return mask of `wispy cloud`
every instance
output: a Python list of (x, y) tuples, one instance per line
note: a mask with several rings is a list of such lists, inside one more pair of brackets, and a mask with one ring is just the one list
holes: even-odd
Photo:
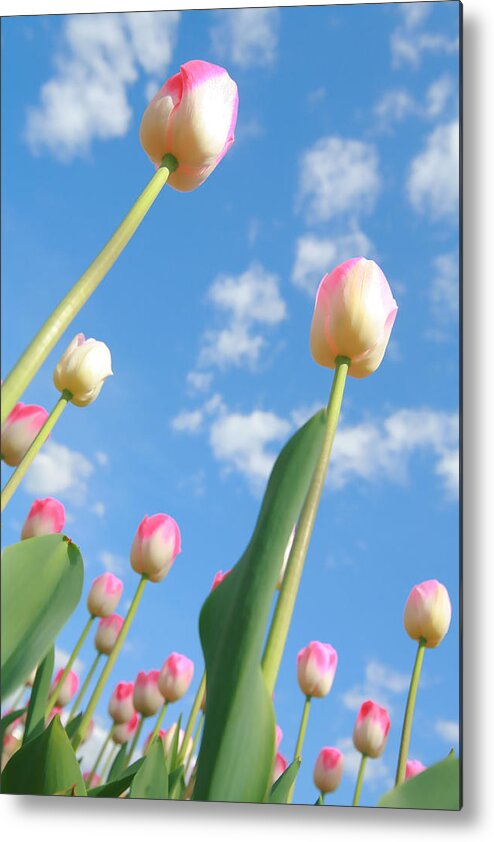
[(401, 17), (401, 23), (392, 31), (390, 43), (393, 67), (398, 68), (407, 65), (418, 69), (424, 54), (434, 54), (453, 55), (458, 51), (459, 42), (457, 37), (450, 37), (444, 33), (428, 31), (424, 25), (431, 12), (426, 3), (403, 3), (398, 5), (398, 13)]
[(376, 130), (384, 132), (391, 132), (396, 125), (403, 122), (409, 118), (418, 118), (424, 120), (434, 120), (442, 115), (451, 99), (455, 89), (454, 81), (449, 74), (444, 74), (431, 83), (426, 90), (424, 95), (418, 101), (406, 88), (395, 88), (384, 92), (373, 108), (373, 113), (377, 123)]
[(437, 719), (434, 725), (434, 730), (443, 740), (451, 745), (458, 745), (459, 741), (459, 722), (451, 720)]
[(63, 495), (64, 499), (76, 505), (82, 505), (85, 501), (87, 494), (87, 483), (94, 471), (94, 465), (82, 454), (52, 440), (47, 442), (31, 466), (26, 476), (24, 488), (27, 493), (37, 496), (56, 496)]
[(110, 551), (104, 550), (99, 553), (99, 560), (106, 570), (115, 574), (123, 574), (128, 566), (128, 564), (125, 559), (121, 556)]
[(322, 237), (312, 233), (305, 234), (297, 239), (295, 261), (292, 272), (292, 281), (294, 285), (303, 290), (313, 298), (324, 273), (331, 270), (335, 266), (352, 256), (368, 256), (373, 249), (373, 245), (367, 236), (355, 226), (350, 232), (335, 237)]
[(399, 672), (376, 659), (368, 661), (365, 670), (364, 680), (350, 688), (341, 695), (343, 706), (350, 710), (357, 711), (365, 700), (370, 699), (387, 708), (388, 712), (392, 712), (393, 704), (392, 697), (403, 695), (408, 689), (410, 678), (409, 674)]
[[(59, 669), (64, 668), (68, 661), (71, 653), (57, 646), (56, 645), (54, 656), (54, 672), (57, 672)], [(71, 669), (74, 671), (80, 676), (84, 668), (84, 661), (79, 658), (76, 658)]]
[(221, 59), (245, 69), (255, 67), (272, 65), (276, 61), (277, 55), (279, 23), (279, 10), (275, 8), (245, 8), (247, 9), (222, 10), (215, 12), (216, 23), (210, 30), (211, 42), (214, 53)]
[(457, 219), (459, 195), (459, 126), (457, 120), (437, 127), (427, 138), (424, 149), (412, 160), (406, 186), (409, 200), (416, 211), (425, 215), (434, 220)]

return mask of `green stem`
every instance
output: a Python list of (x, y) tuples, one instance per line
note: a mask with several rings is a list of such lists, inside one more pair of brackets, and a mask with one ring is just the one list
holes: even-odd
[(101, 778), (101, 784), (105, 783), (107, 775), (111, 768), (112, 763), (119, 747), (116, 743), (111, 749), (106, 760), (102, 771)]
[(47, 717), (55, 704), (58, 693), (71, 669), (95, 618), (91, 614), (65, 666), (61, 676), (48, 700), (45, 715)]
[(397, 769), (395, 783), (395, 787), (404, 782), (410, 743), (411, 732), (415, 705), (426, 642), (424, 638), (420, 638), (418, 645), (415, 661), (412, 672), (406, 706), (402, 731)]
[(158, 716), (150, 738), (147, 747), (146, 754), (149, 749), (159, 733), (161, 724), (168, 706), (168, 702), (165, 701)]
[(45, 442), (63, 411), (73, 395), (67, 390), (64, 391), (42, 427), (23, 457), (21, 461), (12, 474), (1, 493), (1, 511), (3, 511), (42, 446)]
[(110, 740), (112, 732), (112, 728), (110, 728), (102, 745), (89, 776), (87, 783), (87, 789), (91, 788), (92, 781), (106, 749)]
[(362, 786), (365, 768), (366, 763), (367, 759), (367, 755), (362, 754), (359, 768), (357, 778), (353, 801), (353, 806), (358, 806), (360, 797), (360, 794)]
[(140, 580), (128, 611), (118, 637), (111, 653), (108, 658), (103, 670), (93, 691), (79, 727), (73, 738), (73, 745), (75, 751), (85, 735), (106, 682), (112, 670), (119, 653), (126, 638), (131, 624), (135, 615), (147, 580), (147, 576), (143, 575)]
[(177, 758), (177, 767), (184, 761), (186, 751), (200, 708), (206, 686), (206, 674), (204, 671), (193, 703), (185, 731), (182, 745)]
[(96, 656), (89, 670), (85, 680), (75, 700), (70, 713), (67, 724), (74, 718), (78, 710), (84, 696), (102, 655), (99, 651)]
[(344, 357), (337, 357), (336, 368), (326, 412), (326, 427), (321, 449), (297, 526), (280, 593), (276, 605), (264, 653), (262, 664), (266, 683), (270, 694), (274, 689), (294, 608), (304, 564), (322, 492), (341, 407), (345, 384), (350, 360)]
[(184, 770), (184, 777), (185, 777), (189, 769), (192, 758), (197, 747), (198, 742), (202, 728), (205, 716), (204, 712), (201, 712), (196, 730), (193, 741), (192, 749), (187, 759)]
[(321, 791), (320, 790), (320, 794), (315, 803), (314, 806), (324, 806), (325, 802), (325, 795), (326, 794)]
[(156, 171), (128, 213), (102, 250), (79, 279), (53, 311), (35, 336), (6, 379), (2, 387), (2, 406), (1, 423), (6, 418), (50, 352), (79, 311), (111, 268), (122, 251), (129, 241), (177, 165), (176, 159), (170, 154), (164, 156), (161, 166)]
[(138, 725), (134, 734), (126, 760), (125, 766), (127, 767), (131, 760), (139, 739), (142, 729), (144, 722), (147, 717), (141, 715)]
[[(294, 755), (294, 760), (302, 756), (301, 754), (305, 736), (310, 708), (311, 698), (310, 696), (306, 696), (303, 709), (298, 735)], [(290, 803), (292, 802), (295, 786), (295, 781), (291, 787), (288, 794), (286, 803)]]

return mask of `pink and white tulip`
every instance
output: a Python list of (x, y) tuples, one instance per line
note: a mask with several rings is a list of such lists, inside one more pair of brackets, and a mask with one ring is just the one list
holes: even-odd
[(279, 591), (282, 586), (285, 573), (293, 543), (295, 536), (296, 526), (294, 525), (290, 534), (288, 542), (285, 550), (283, 559), (276, 587)]
[(323, 747), (319, 753), (314, 767), (313, 778), (315, 786), (324, 794), (334, 792), (338, 787), (341, 781), (343, 770), (344, 761), (342, 752), (334, 747)]
[(134, 683), (121, 681), (116, 686), (110, 698), (108, 708), (109, 714), (116, 724), (121, 724), (129, 722), (136, 713), (133, 702)]
[(390, 336), (398, 308), (384, 273), (374, 261), (359, 257), (345, 261), (323, 277), (318, 289), (310, 334), (310, 347), (313, 358), (319, 365), (335, 369), (337, 356), (350, 358), (349, 375), (358, 378), (366, 377), (377, 369), (383, 358)]
[(283, 737), (283, 732), (281, 728), (277, 723), (275, 726), (275, 746), (276, 750), (278, 749), (280, 744)]
[(336, 670), (338, 658), (336, 650), (330, 644), (326, 644), (316, 641), (312, 641), (306, 647), (299, 651), (297, 658), (297, 676), (300, 689), (306, 696), (322, 698), (328, 694), (332, 686)]
[(48, 413), (43, 407), (36, 405), (28, 405), (18, 402), (7, 417), (1, 429), (1, 456), (6, 464), (13, 467), (19, 465), (26, 453), (48, 418)]
[(87, 785), (91, 788), (99, 786), (100, 780), (100, 775), (97, 773), (85, 772), (83, 775), (83, 779)]
[(115, 744), (120, 745), (126, 744), (133, 735), (134, 735), (139, 723), (139, 716), (135, 711), (131, 718), (127, 721), (118, 723), (113, 726), (112, 733), (112, 739)]
[(281, 753), (277, 752), (275, 757), (272, 782), (274, 784), (279, 777), (283, 774), (286, 769), (288, 765), (288, 761), (286, 759)]
[[(153, 736), (154, 731), (151, 731), (146, 738), (143, 748), (144, 752), (144, 754), (146, 754), (151, 742), (151, 739)], [(164, 729), (160, 729), (158, 734), (155, 736), (164, 739), (165, 737), (166, 732)]]
[(90, 614), (96, 617), (109, 617), (115, 610), (119, 602), (123, 592), (123, 582), (111, 572), (107, 572), (95, 578), (92, 584), (87, 597), (87, 607)]
[(54, 706), (49, 713), (46, 719), (47, 724), (51, 723), (53, 719), (57, 716), (61, 717), (63, 713), (63, 709), (62, 708), (58, 706)]
[(105, 379), (113, 374), (111, 366), (111, 352), (104, 342), (90, 338), (86, 339), (83, 333), (79, 333), (73, 339), (56, 365), (53, 378), (55, 386), (60, 392), (67, 390), (72, 394), (71, 402), (77, 406), (82, 407), (89, 405), (98, 397)]
[(190, 687), (194, 672), (194, 664), (190, 659), (183, 655), (173, 651), (165, 661), (160, 672), (158, 683), (159, 689), (162, 695), (167, 702), (174, 702), (183, 697)]
[(168, 176), (168, 184), (178, 191), (190, 191), (202, 184), (218, 164), (233, 143), (238, 107), (238, 94), (236, 84), (222, 67), (200, 60), (193, 60), (182, 65), (179, 72), (170, 78), (156, 94), (145, 110), (140, 127), (140, 141), (150, 160), (159, 166), (166, 154), (172, 154), (178, 162), (178, 168)]
[(139, 525), (132, 544), (130, 557), (131, 565), (135, 572), (148, 577), (151, 582), (157, 583), (164, 579), (168, 573), (176, 557), (181, 552), (181, 539), (179, 527), (173, 518), (168, 515), (159, 513), (152, 516), (145, 516)]
[(427, 767), (418, 760), (407, 760), (406, 765), (405, 775), (405, 779), (407, 780), (419, 774), (424, 771)]
[(63, 504), (55, 498), (49, 497), (42, 499), (36, 499), (30, 509), (22, 528), (21, 535), (21, 539), (26, 539), (51, 534), (60, 533), (64, 527), (65, 521), (65, 510)]
[(407, 599), (404, 614), (404, 626), (409, 636), (414, 640), (418, 641), (423, 637), (427, 648), (436, 648), (445, 636), (450, 626), (452, 608), (447, 588), (436, 580), (427, 580), (413, 587)]
[(229, 570), (224, 573), (220, 570), (215, 574), (212, 584), (211, 589), (211, 591), (215, 590), (218, 585), (228, 576), (231, 571), (232, 570)]
[(63, 708), (71, 701), (77, 692), (79, 685), (79, 677), (74, 671), (70, 670), (64, 680), (61, 686), (59, 686), (60, 680), (64, 671), (62, 668), (56, 674), (50, 690), (50, 696), (57, 688), (57, 694), (54, 702), (55, 706)]
[(133, 700), (136, 711), (144, 717), (154, 716), (160, 710), (164, 703), (164, 699), (159, 689), (158, 683), (160, 672), (159, 670), (152, 670), (147, 673), (143, 671), (138, 673), (135, 684)]
[(124, 622), (124, 618), (117, 614), (113, 614), (108, 617), (102, 617), (99, 622), (97, 628), (94, 641), (97, 651), (108, 656), (112, 652), (119, 635)]
[(356, 749), (362, 754), (372, 758), (378, 758), (383, 752), (385, 747), (390, 725), (390, 721), (387, 710), (369, 699), (362, 704), (358, 713), (353, 732), (353, 742)]

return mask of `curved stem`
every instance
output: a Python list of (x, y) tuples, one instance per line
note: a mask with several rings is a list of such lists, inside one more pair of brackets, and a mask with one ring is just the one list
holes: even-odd
[(96, 669), (102, 654), (98, 651), (89, 670), (85, 680), (72, 706), (67, 723), (71, 721), (75, 716), (87, 689)]
[(128, 611), (118, 637), (111, 653), (108, 658), (103, 670), (94, 689), (78, 729), (75, 734), (73, 740), (73, 746), (75, 751), (77, 749), (86, 732), (104, 687), (119, 654), (137, 610), (147, 578), (144, 574), (140, 580)]
[(362, 754), (359, 768), (357, 778), (354, 796), (353, 801), (353, 806), (358, 806), (360, 797), (364, 774), (367, 757), (366, 755)]
[(326, 412), (326, 427), (321, 450), (297, 526), (280, 593), (276, 605), (264, 653), (262, 665), (269, 693), (273, 693), (295, 604), (304, 564), (322, 492), (341, 407), (346, 379), (350, 362), (348, 358), (338, 357), (330, 395)]
[(64, 391), (42, 427), (6, 484), (1, 494), (1, 511), (3, 511), (42, 446), (45, 442), (56, 423), (72, 396), (68, 389)]
[(110, 728), (103, 743), (94, 763), (93, 767), (88, 778), (87, 785), (87, 789), (91, 788), (92, 781), (99, 765), (106, 749), (110, 740), (112, 732), (112, 728)]
[(80, 636), (65, 666), (61, 676), (48, 700), (45, 716), (47, 717), (55, 704), (58, 693), (71, 669), (72, 666), (79, 652), (88, 633), (95, 618), (91, 615), (86, 623)]
[(171, 155), (165, 155), (161, 165), (156, 171), (130, 210), (102, 250), (79, 279), (53, 311), (35, 336), (6, 379), (2, 387), (2, 406), (1, 421), (3, 422), (50, 352), (69, 325), (111, 268), (122, 251), (129, 241), (177, 165), (176, 159)]
[(165, 701), (158, 716), (150, 738), (147, 745), (146, 754), (149, 749), (159, 733), (162, 722), (169, 703)]
[(186, 751), (200, 708), (206, 686), (206, 674), (204, 671), (193, 703), (189, 716), (181, 748), (177, 758), (177, 767), (184, 761)]
[(144, 722), (147, 717), (146, 717), (141, 714), (140, 720), (139, 722), (132, 740), (128, 754), (126, 758), (125, 766), (127, 767), (131, 761), (134, 752), (140, 736)]
[(418, 687), (423, 660), (426, 642), (424, 638), (420, 638), (411, 677), (405, 712), (401, 738), (398, 762), (395, 781), (395, 787), (404, 782), (409, 749), (412, 725), (415, 705)]
[[(294, 760), (301, 756), (302, 748), (304, 742), (310, 708), (311, 698), (310, 696), (306, 696), (301, 719), (294, 755)], [(295, 786), (295, 781), (291, 787), (288, 794), (286, 803), (290, 803), (292, 802)]]

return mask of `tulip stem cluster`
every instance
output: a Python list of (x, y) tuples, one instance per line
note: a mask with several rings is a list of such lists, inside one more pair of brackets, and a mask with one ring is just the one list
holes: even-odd
[(413, 718), (416, 699), (425, 649), (426, 641), (422, 637), (419, 641), (415, 660), (412, 672), (405, 712), (401, 738), (395, 784), (397, 786), (405, 781), (406, 764), (408, 758)]
[(265, 679), (269, 693), (273, 692), (282, 658), (294, 608), (304, 564), (324, 484), (328, 464), (337, 427), (350, 360), (345, 357), (338, 357), (330, 395), (326, 412), (326, 427), (321, 450), (299, 520), (270, 629), (262, 663)]
[(352, 806), (358, 806), (359, 804), (360, 796), (363, 780), (367, 758), (368, 755), (362, 754), (359, 768), (357, 778)]
[[(300, 725), (293, 759), (295, 760), (301, 756), (308, 720), (310, 708), (311, 698), (308, 694), (305, 699)], [(291, 803), (293, 799), (293, 795), (295, 787), (295, 781), (289, 791), (286, 803)]]
[(97, 668), (99, 662), (103, 654), (98, 651), (90, 668), (82, 686), (74, 702), (68, 718), (68, 722), (72, 721), (77, 712), (91, 680)]
[(118, 746), (116, 743), (111, 749), (108, 755), (103, 768), (100, 779), (103, 784), (106, 780), (107, 775), (111, 768), (112, 763), (115, 757), (118, 750)]
[(179, 766), (184, 760), (189, 742), (200, 708), (206, 687), (206, 673), (204, 672), (191, 709), (184, 736), (177, 760), (177, 766)]
[(39, 432), (26, 452), (23, 458), (9, 479), (1, 493), (1, 511), (3, 511), (41, 448), (45, 442), (72, 396), (66, 389), (61, 396)]
[(49, 697), (45, 714), (47, 717), (55, 704), (56, 704), (57, 696), (65, 681), (88, 634), (95, 618), (95, 617), (91, 615), (85, 625), (77, 642), (66, 664), (61, 675)]
[(144, 722), (146, 718), (143, 714), (140, 717), (139, 723), (135, 731), (129, 750), (126, 760), (126, 767), (131, 762), (133, 754), (136, 748), (143, 726)]
[(90, 788), (94, 777), (104, 754), (108, 745), (110, 741), (112, 732), (112, 728), (110, 728), (103, 743), (97, 756), (92, 769), (88, 777), (88, 788)]
[(3, 422), (35, 375), (48, 355), (77, 314), (106, 275), (133, 235), (167, 181), (170, 174), (177, 168), (177, 162), (173, 155), (165, 155), (162, 162), (128, 213), (102, 250), (75, 284), (53, 311), (35, 336), (6, 379), (2, 387), (2, 405), (1, 418)]

